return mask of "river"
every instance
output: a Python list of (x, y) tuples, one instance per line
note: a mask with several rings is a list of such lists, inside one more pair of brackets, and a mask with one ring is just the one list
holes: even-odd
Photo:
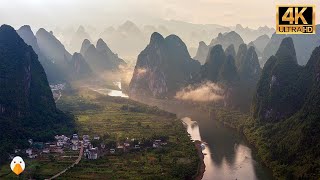
[(205, 148), (203, 151), (204, 155), (204, 162), (206, 166), (203, 178), (205, 180), (254, 180), (259, 179), (264, 180), (273, 179), (269, 169), (262, 165), (259, 159), (257, 158), (252, 146), (247, 142), (243, 135), (242, 135), (235, 130), (225, 126), (211, 117), (209, 112), (198, 108), (195, 104), (181, 104), (181, 102), (170, 100), (163, 100), (147, 99), (144, 97), (139, 99), (139, 101), (146, 104), (158, 106), (159, 108), (176, 114), (183, 122), (186, 127), (188, 132), (191, 136), (192, 140), (199, 140), (205, 142)]

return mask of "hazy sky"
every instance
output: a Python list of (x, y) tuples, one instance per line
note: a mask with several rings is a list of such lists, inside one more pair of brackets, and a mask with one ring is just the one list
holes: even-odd
[[(259, 26), (267, 25), (271, 27), (275, 27), (275, 10), (277, 4), (314, 4), (318, 8), (320, 5), (320, 0), (0, 0), (0, 22), (9, 24), (13, 26), (18, 27), (24, 24), (30, 24), (35, 27), (46, 27), (65, 26), (69, 25), (76, 26), (80, 24), (104, 27), (121, 24), (126, 20), (131, 20), (141, 24), (149, 24), (159, 19), (174, 20), (179, 20), (193, 23), (204, 24), (219, 24), (228, 26), (238, 24), (255, 28)], [(317, 19), (320, 19), (320, 13), (316, 13)]]

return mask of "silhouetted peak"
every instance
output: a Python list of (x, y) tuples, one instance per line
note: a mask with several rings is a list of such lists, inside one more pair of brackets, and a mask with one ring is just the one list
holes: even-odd
[(239, 34), (234, 31), (231, 31), (227, 34), (234, 36), (241, 36)]
[(223, 49), (221, 45), (219, 44), (214, 46), (213, 46), (210, 51), (211, 55), (213, 53), (219, 52), (219, 53), (223, 52)]
[(36, 32), (37, 36), (38, 34), (41, 35), (46, 35), (51, 34), (43, 28), (41, 28)]
[(236, 55), (235, 49), (233, 44), (232, 44), (226, 48), (225, 52), (226, 56), (230, 56), (229, 55), (233, 57), (234, 59)]
[(25, 43), (31, 46), (32, 46), (33, 50), (39, 55), (40, 53), (40, 49), (38, 45), (37, 40), (29, 25), (25, 25), (21, 27), (17, 30), (17, 32), (22, 39), (23, 39)]
[(159, 33), (158, 32), (154, 32), (151, 36), (150, 40), (150, 44), (153, 44), (158, 43), (164, 41), (164, 37)]
[(84, 33), (85, 32), (85, 28), (81, 25), (80, 25), (77, 31), (77, 33)]
[(252, 40), (248, 45), (248, 47), (254, 47), (255, 46)]
[(132, 21), (128, 20), (122, 25), (126, 27), (136, 26)]
[(17, 42), (20, 43), (22, 41), (23, 42), (22, 38), (18, 35), (14, 28), (8, 25), (5, 24), (0, 27), (0, 41), (1, 41), (6, 44), (14, 44), (14, 46)]
[(207, 58), (206, 62), (216, 61), (214, 60), (218, 59), (220, 59), (218, 60), (223, 59), (220, 57), (225, 56), (224, 51), (221, 45), (219, 44), (214, 46), (209, 50), (209, 56)]
[(185, 45), (184, 44), (184, 43), (181, 39), (181, 38), (176, 35), (172, 34), (170, 35), (165, 38), (166, 42), (171, 43), (173, 43), (179, 46)]
[(102, 40), (104, 39), (99, 38), (96, 45), (97, 50), (105, 50), (107, 47), (108, 49), (107, 44)]
[(32, 32), (30, 25), (24, 25), (20, 27), (19, 30), (22, 30), (28, 32), (26, 31)]
[(247, 53), (251, 54), (254, 53), (255, 53), (255, 47), (253, 46), (249, 46), (249, 50), (248, 48)]
[(291, 37), (287, 37), (283, 39), (276, 54), (276, 57), (281, 60), (282, 59), (286, 59), (290, 58), (291, 59), (296, 63), (297, 63), (297, 61), (295, 49), (293, 41)]
[(119, 30), (124, 32), (139, 33), (140, 33), (140, 30), (137, 25), (130, 21), (126, 21), (125, 23), (120, 26), (119, 25)]
[(9, 26), (10, 25), (3, 24), (2, 26), (1, 24), (0, 30), (3, 32), (11, 32), (11, 34), (14, 30), (15, 31), (13, 27)]
[(241, 24), (237, 24), (236, 26), (236, 30), (243, 30), (244, 29), (242, 25)]
[(76, 52), (72, 55), (73, 60), (75, 58), (79, 58), (83, 56), (79, 53), (77, 52)]
[(86, 39), (85, 38), (82, 44), (83, 45), (91, 44), (90, 40)]
[(207, 45), (204, 41), (200, 41), (199, 43), (199, 47), (206, 47)]
[[(35, 41), (36, 43), (36, 39), (32, 31), (30, 26), (29, 25), (25, 25), (21, 27), (17, 30), (17, 31), (20, 36), (26, 41), (26, 39), (31, 39), (32, 37), (34, 42)], [(26, 42), (27, 44), (29, 43), (27, 42)], [(33, 44), (28, 44), (31, 45)]]
[(241, 44), (239, 47), (238, 53), (246, 53), (247, 51), (247, 45), (245, 44)]

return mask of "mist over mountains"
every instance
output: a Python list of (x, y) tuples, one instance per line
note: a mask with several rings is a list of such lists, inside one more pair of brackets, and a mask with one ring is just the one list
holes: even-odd
[[(308, 175), (319, 167), (319, 152), (315, 147), (319, 147), (319, 124), (317, 120), (319, 116), (319, 52), (320, 38), (318, 33), (314, 35), (276, 35), (273, 28), (263, 27), (254, 30), (237, 25), (233, 27), (227, 27), (216, 25), (201, 25), (186, 23), (178, 21), (168, 21), (160, 25), (137, 25), (130, 20), (117, 27), (108, 27), (102, 31), (92, 28), (81, 26), (75, 30), (58, 28), (52, 31), (41, 28), (34, 34), (28, 25), (23, 26), (16, 30), (6, 25), (1, 26), (0, 31), (1, 69), (0, 80), (6, 86), (1, 86), (0, 112), (5, 118), (0, 119), (8, 126), (13, 126), (9, 120), (16, 117), (20, 120), (26, 119), (29, 125), (38, 124), (46, 121), (46, 129), (61, 117), (69, 119), (56, 108), (48, 84), (52, 84), (79, 81), (100, 81), (103, 74), (107, 76), (116, 74), (116, 81), (124, 82), (121, 76), (132, 73), (126, 83), (122, 83), (131, 97), (138, 96), (156, 98), (164, 100), (169, 99), (215, 106), (235, 110), (248, 115), (254, 125), (249, 131), (258, 134), (267, 155), (264, 160), (276, 163), (277, 173), (288, 175), (285, 177), (313, 177)], [(311, 164), (305, 162), (304, 157), (309, 161), (317, 158), (317, 163)], [(198, 46), (196, 54), (191, 55), (190, 50)], [(57, 131), (48, 131), (43, 139)], [(289, 169), (278, 164), (288, 164)], [(62, 125), (70, 125), (68, 121)], [(30, 126), (31, 130), (38, 127)], [(249, 126), (247, 121), (243, 126)], [(27, 132), (33, 137), (33, 132)]]
[[(244, 28), (240, 25), (230, 27), (213, 24), (194, 24), (181, 21), (170, 20), (170, 21), (165, 20), (152, 24), (137, 24), (132, 21), (125, 21), (124, 23), (117, 26), (107, 26), (103, 29), (98, 29), (90, 27), (80, 26), (78, 27), (56, 28), (54, 32), (60, 40), (60, 41), (64, 43), (67, 49), (72, 53), (81, 47), (81, 42), (85, 39), (92, 41), (98, 40), (100, 38), (106, 41), (112, 49), (123, 57), (131, 60), (136, 58), (148, 42), (149, 38), (153, 32), (158, 32), (166, 36), (173, 34), (178, 35), (186, 44), (188, 48), (192, 52), (191, 56), (195, 56), (197, 46), (200, 41), (208, 43), (220, 33), (224, 33), (234, 31), (238, 33), (244, 40), (247, 43), (254, 40), (258, 37), (265, 34), (270, 36), (276, 31), (272, 28), (269, 28), (265, 26), (257, 29)], [(128, 44), (131, 48), (127, 48), (122, 44)]]
[[(60, 42), (51, 30), (50, 32), (41, 27), (34, 36), (30, 26), (26, 25), (18, 29), (17, 32), (26, 43), (32, 47), (38, 56), (41, 63), (45, 70), (49, 80), (49, 82), (54, 83), (85, 79), (95, 74), (102, 73), (106, 71), (118, 71), (120, 65), (126, 65), (125, 61), (118, 57), (118, 55), (112, 52), (105, 42), (101, 39), (98, 40), (96, 47), (87, 39), (83, 40), (78, 48), (80, 53), (76, 52), (72, 55), (67, 51), (63, 43)], [(80, 39), (89, 37), (89, 35), (85, 32), (83, 27), (80, 27), (73, 38), (71, 42), (78, 42)]]

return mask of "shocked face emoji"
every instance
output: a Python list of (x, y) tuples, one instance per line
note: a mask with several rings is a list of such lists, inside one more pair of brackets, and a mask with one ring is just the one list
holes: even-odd
[(25, 163), (21, 157), (19, 156), (15, 156), (17, 157), (14, 157), (10, 165), (12, 171), (17, 175), (21, 174), (24, 171), (25, 167)]

